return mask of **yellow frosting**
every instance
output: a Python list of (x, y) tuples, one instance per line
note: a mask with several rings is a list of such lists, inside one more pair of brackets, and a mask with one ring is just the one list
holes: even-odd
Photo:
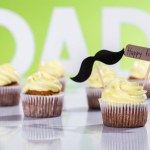
[(60, 92), (62, 87), (61, 83), (58, 80), (58, 79), (44, 72), (38, 72), (34, 74), (28, 78), (27, 82), (24, 87), (23, 90), (24, 94), (25, 93), (29, 90), (41, 91), (45, 91)]
[[(100, 68), (100, 71), (105, 85), (106, 85), (112, 80), (117, 77), (117, 74), (114, 72), (116, 71), (114, 71), (107, 66), (104, 66)], [(99, 88), (103, 87), (101, 80), (97, 71), (98, 70), (93, 70), (93, 71), (88, 81), (88, 87), (97, 88)]]
[(5, 65), (1, 65), (0, 68), (0, 86), (4, 86), (9, 84), (13, 82), (17, 82), (19, 80), (19, 76), (15, 68), (9, 64), (3, 64)]
[[(137, 61), (136, 60), (130, 70), (130, 76), (134, 77), (138, 79), (144, 79), (145, 76), (149, 65), (150, 63), (148, 61), (138, 60)], [(148, 77), (150, 80), (150, 73)]]
[(39, 71), (42, 71), (47, 73), (51, 75), (57, 77), (55, 78), (59, 78), (64, 77), (64, 69), (62, 65), (56, 60), (51, 60), (53, 61), (46, 61), (41, 64), (39, 68)]
[(123, 78), (116, 78), (115, 80), (111, 81), (108, 85), (104, 90), (102, 93), (102, 100), (107, 102), (110, 103), (119, 103), (123, 104), (130, 103), (140, 103), (144, 102), (146, 98), (147, 98), (145, 93), (147, 92), (144, 89), (143, 91), (143, 87), (138, 84), (140, 83), (134, 82), (130, 82)]

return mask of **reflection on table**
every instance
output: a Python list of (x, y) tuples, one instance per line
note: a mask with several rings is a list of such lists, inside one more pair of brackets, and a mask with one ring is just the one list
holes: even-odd
[(129, 129), (117, 128), (112, 128), (106, 127), (104, 126), (102, 131), (101, 144), (102, 149), (109, 150), (148, 150), (148, 142), (147, 131), (145, 127)]

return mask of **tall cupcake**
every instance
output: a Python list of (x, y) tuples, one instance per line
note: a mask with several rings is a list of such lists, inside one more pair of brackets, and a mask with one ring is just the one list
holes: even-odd
[[(138, 60), (134, 62), (130, 70), (129, 80), (131, 81), (135, 81), (141, 83), (139, 84), (143, 85), (145, 76), (146, 76), (146, 73), (148, 69), (148, 67), (150, 63), (146, 61), (140, 60)], [(147, 92), (146, 94), (149, 99), (150, 95), (150, 73), (148, 77), (148, 82), (146, 84), (144, 88)]]
[(65, 88), (65, 84), (64, 73), (65, 75), (64, 71), (65, 73), (64, 68), (59, 62), (60, 61), (54, 60), (50, 61), (46, 61), (42, 63), (39, 67), (39, 71), (45, 72), (57, 78), (58, 78), (62, 85), (62, 90), (63, 92)]
[(37, 117), (41, 118), (46, 117), (53, 117), (60, 116), (62, 111), (63, 103), (63, 92), (61, 92), (62, 86), (58, 79), (46, 73), (42, 72), (38, 72), (29, 77), (29, 78), (23, 89), (22, 99), (23, 103), (23, 108), (25, 116), (30, 117)]
[(19, 77), (19, 76), (15, 68), (9, 64), (5, 64), (0, 66), (0, 106), (11, 106), (18, 105), (20, 97), (21, 87), (19, 85), (19, 81), (18, 83)]
[(140, 83), (134, 82), (130, 82), (125, 79), (121, 78), (119, 78), (114, 80), (104, 89), (104, 91), (102, 93), (102, 97), (100, 101), (102, 114), (103, 121), (104, 125), (111, 127), (126, 128), (142, 127), (143, 126), (146, 124), (148, 112), (148, 103), (145, 101), (147, 97), (146, 96), (146, 91), (142, 89), (144, 88), (138, 84)]
[[(100, 106), (98, 100), (100, 96), (101, 98), (101, 93), (104, 87), (103, 86), (101, 80), (97, 71), (98, 70), (93, 70), (93, 71), (88, 81), (88, 87), (86, 89), (88, 103), (89, 109), (100, 109)], [(104, 66), (100, 68), (100, 70), (105, 86), (107, 86), (107, 84), (115, 78), (117, 77), (117, 74), (111, 69), (107, 66)]]

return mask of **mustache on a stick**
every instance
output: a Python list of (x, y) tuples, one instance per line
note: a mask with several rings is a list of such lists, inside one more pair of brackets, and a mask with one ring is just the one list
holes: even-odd
[(101, 50), (96, 53), (95, 56), (91, 56), (84, 59), (81, 64), (78, 74), (74, 77), (70, 78), (74, 81), (77, 82), (83, 82), (87, 80), (90, 76), (92, 71), (93, 66), (95, 61), (99, 61), (105, 64), (111, 65), (117, 63), (122, 57), (124, 53), (124, 49), (122, 49), (122, 50), (118, 52), (114, 52), (106, 50)]

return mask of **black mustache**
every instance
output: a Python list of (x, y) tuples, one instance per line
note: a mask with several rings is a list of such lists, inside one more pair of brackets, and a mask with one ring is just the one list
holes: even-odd
[(111, 65), (117, 63), (122, 57), (124, 53), (124, 49), (122, 49), (122, 50), (118, 52), (114, 52), (106, 50), (101, 50), (96, 53), (95, 56), (91, 56), (84, 59), (81, 64), (80, 69), (77, 75), (76, 76), (71, 78), (73, 81), (78, 82), (83, 82), (89, 78), (91, 74), (93, 66), (95, 61), (99, 61), (105, 64)]

